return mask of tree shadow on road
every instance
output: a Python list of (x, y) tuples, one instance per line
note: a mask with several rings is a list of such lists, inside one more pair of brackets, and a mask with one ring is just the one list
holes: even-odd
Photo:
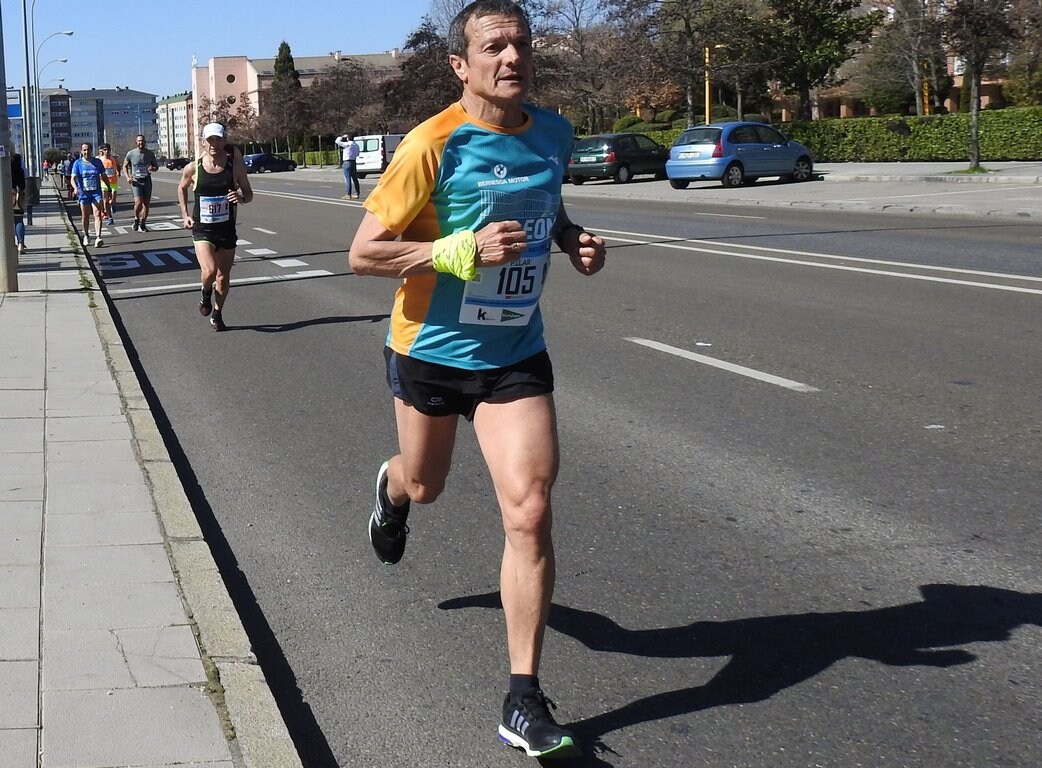
[[(895, 666), (946, 667), (973, 662), (977, 657), (972, 652), (951, 646), (1008, 640), (1015, 628), (1030, 624), (1042, 626), (1042, 594), (1021, 592), (985, 586), (936, 584), (920, 586), (922, 601), (889, 607), (858, 611), (771, 616), (716, 622), (695, 622), (683, 626), (645, 630), (628, 629), (595, 612), (552, 604), (548, 626), (583, 643), (592, 650), (656, 658), (731, 657), (729, 661), (714, 677), (702, 685), (650, 695), (619, 708), (569, 725), (583, 742), (584, 754), (580, 758), (552, 763), (559, 766), (611, 766), (609, 750), (600, 739), (606, 734), (631, 726), (724, 705), (758, 702), (811, 678), (845, 658), (861, 658)], [(438, 606), (445, 610), (473, 607), (501, 608), (499, 592), (449, 599)]]

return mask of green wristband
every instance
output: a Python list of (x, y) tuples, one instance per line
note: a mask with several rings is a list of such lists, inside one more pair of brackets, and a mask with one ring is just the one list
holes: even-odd
[(472, 231), (466, 230), (436, 240), (432, 245), (432, 262), (434, 271), (451, 274), (464, 281), (474, 280), (477, 276), (476, 260), (477, 254), (477, 245), (475, 236)]

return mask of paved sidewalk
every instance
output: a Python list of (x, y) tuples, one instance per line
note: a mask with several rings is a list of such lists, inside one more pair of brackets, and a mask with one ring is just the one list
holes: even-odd
[(202, 766), (209, 768), (292, 768), (301, 764), (176, 474), (104, 300), (79, 247), (73, 244), (57, 193), (49, 188), (35, 211), (18, 272), (19, 293), (0, 294), (0, 768), (80, 768)]

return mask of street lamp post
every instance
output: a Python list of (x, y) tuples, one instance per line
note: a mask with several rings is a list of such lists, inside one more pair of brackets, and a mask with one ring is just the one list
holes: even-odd
[(710, 62), (710, 53), (712, 49), (717, 49), (726, 48), (727, 46), (723, 44), (718, 44), (710, 46), (705, 46), (704, 51), (705, 73), (705, 97), (704, 122), (708, 125), (711, 121), (711, 85)]
[(41, 161), (45, 152), (45, 148), (43, 142), (43, 127), (42, 104), (43, 99), (42, 88), (39, 84), (40, 76), (47, 67), (54, 63), (68, 63), (68, 58), (53, 59), (37, 69), (36, 75), (37, 105), (37, 111), (35, 117), (38, 128), (38, 137), (41, 157)]
[[(35, 134), (38, 152), (37, 163), (41, 165), (43, 158), (42, 108), (42, 98), (39, 91), (39, 79), (40, 69), (38, 65), (39, 53), (45, 43), (50, 39), (57, 36), (72, 36), (74, 31), (66, 30), (53, 33), (44, 38), (34, 50), (33, 64), (34, 70), (34, 85), (36, 93), (36, 112), (34, 116), (37, 124)], [(68, 59), (57, 59), (56, 61), (64, 63)], [(35, 5), (35, 0), (33, 0), (33, 8)], [(50, 65), (53, 61), (44, 66)]]

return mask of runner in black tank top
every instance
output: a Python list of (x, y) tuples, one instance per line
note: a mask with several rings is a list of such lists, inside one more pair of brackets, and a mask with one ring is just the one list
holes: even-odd
[(205, 241), (220, 249), (235, 249), (237, 238), (235, 225), (237, 205), (229, 201), (228, 193), (236, 187), (233, 176), (234, 152), (230, 145), (225, 145), (224, 150), (224, 167), (216, 173), (209, 173), (204, 166), (204, 158), (198, 158), (193, 190), (194, 194), (193, 221), (192, 233), (194, 242)]
[[(184, 227), (192, 230), (195, 250), (201, 273), (201, 293), (197, 310), (204, 316), (209, 316), (212, 329), (219, 331), (224, 330), (223, 310), (230, 290), (230, 275), (234, 260), (236, 241), (236, 216), (238, 205), (251, 202), (253, 194), (241, 156), (233, 145), (226, 142), (224, 125), (212, 122), (203, 128), (204, 151), (199, 160), (185, 167), (178, 189), (178, 195)], [(187, 195), (190, 188), (195, 192), (191, 216), (188, 208)]]

